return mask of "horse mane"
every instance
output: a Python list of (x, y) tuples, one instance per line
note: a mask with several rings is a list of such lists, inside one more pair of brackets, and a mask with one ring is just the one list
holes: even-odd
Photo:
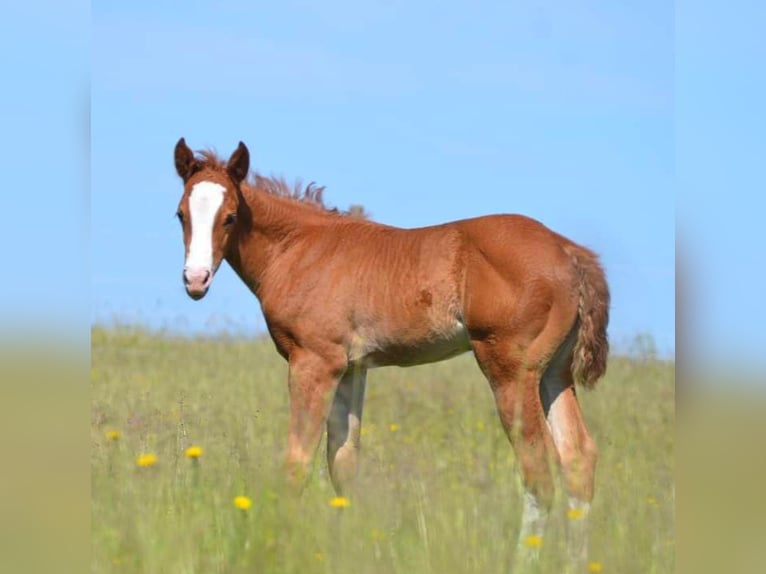
[[(369, 215), (361, 205), (354, 204), (350, 206), (349, 210), (340, 210), (335, 207), (329, 207), (324, 203), (323, 194), (326, 186), (319, 186), (313, 181), (304, 186), (299, 178), (291, 186), (283, 177), (267, 177), (251, 170), (243, 184), (244, 189), (258, 189), (275, 196), (298, 202), (316, 208), (329, 214), (361, 219), (369, 219)], [(216, 154), (214, 150), (206, 149), (197, 153), (197, 158), (203, 167), (226, 173), (226, 161)]]

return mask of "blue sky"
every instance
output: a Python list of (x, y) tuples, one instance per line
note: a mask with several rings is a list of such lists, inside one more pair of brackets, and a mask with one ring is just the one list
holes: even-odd
[[(67, 342), (88, 343), (87, 321), (89, 292), (87, 252), (89, 243), (88, 196), (89, 33), (81, 27), (88, 17), (88, 5), (74, 3), (52, 2), (43, 6), (33, 2), (4, 3), (0, 17), (0, 47), (3, 81), (0, 91), (0, 156), (3, 168), (3, 205), (0, 211), (0, 237), (3, 243), (3, 280), (0, 289), (0, 338), (19, 341), (19, 327), (31, 333), (40, 329), (68, 330)], [(83, 326), (73, 333), (72, 325)]]
[(679, 262), (685, 275), (684, 297), (679, 302), (686, 316), (683, 336), (689, 352), (689, 366), (704, 365), (711, 360), (724, 363), (724, 372), (755, 366), (766, 372), (766, 330), (762, 324), (766, 315), (766, 261), (764, 255), (764, 214), (766, 210), (766, 113), (766, 77), (764, 73), (766, 6), (754, 0), (741, 0), (721, 5), (683, 0), (678, 3), (677, 43), (675, 75), (676, 97), (676, 179), (678, 190), (678, 232)]
[(228, 155), (240, 139), (249, 145), (253, 164), (260, 172), (326, 184), (326, 202), (342, 207), (361, 202), (377, 221), (409, 228), (495, 212), (524, 213), (602, 254), (613, 294), (610, 336), (619, 349), (638, 333), (651, 333), (663, 354), (675, 350), (674, 39), (673, 5), (662, 2), (601, 3), (389, 2), (291, 2), (188, 2), (181, 11), (176, 2), (129, 3), (93, 2), (91, 98), (91, 319), (97, 321), (124, 320), (194, 332), (227, 329), (251, 331), (264, 328), (258, 304), (229, 268), (221, 268), (207, 297), (198, 303), (187, 298), (181, 284), (183, 248), (178, 224), (173, 217), (182, 188), (173, 168), (172, 149), (180, 135), (194, 148), (211, 146)]

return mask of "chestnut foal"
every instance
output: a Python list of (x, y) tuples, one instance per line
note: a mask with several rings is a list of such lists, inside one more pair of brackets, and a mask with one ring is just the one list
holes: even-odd
[(572, 516), (568, 541), (576, 562), (584, 560), (587, 552), (586, 517), (593, 494), (597, 452), (576, 399), (574, 381), (591, 388), (606, 370), (609, 293), (605, 276), (595, 254), (528, 218), (518, 215), (493, 215), (416, 229), (399, 229), (324, 208), (320, 188), (290, 189), (283, 182), (255, 175), (249, 179), (249, 152), (242, 142), (226, 162), (207, 151), (196, 155), (181, 138), (175, 148), (175, 167), (185, 187), (178, 209), (186, 252), (183, 278), (188, 295), (197, 300), (203, 297), (224, 258), (260, 301), (270, 335), (279, 353), (289, 362), (290, 419), (286, 463), (290, 480), (301, 485), (326, 424), (328, 468), (336, 492), (343, 493), (357, 474), (367, 369), (387, 365), (407, 366), (443, 360), (471, 350), (491, 386), (502, 424), (518, 456), (525, 491), (519, 547), (531, 536), (542, 536), (554, 494), (552, 464), (560, 466)]

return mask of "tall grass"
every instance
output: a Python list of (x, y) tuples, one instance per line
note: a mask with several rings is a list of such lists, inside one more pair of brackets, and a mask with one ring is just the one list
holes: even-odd
[[(279, 573), (501, 573), (509, 570), (519, 526), (522, 494), (515, 459), (499, 423), (490, 390), (469, 354), (444, 363), (406, 369), (381, 369), (370, 372), (363, 427), (361, 471), (348, 508), (336, 509), (327, 502), (334, 496), (326, 470), (323, 443), (318, 451), (312, 476), (300, 501), (287, 496), (282, 484), (281, 468), (287, 425), (286, 365), (268, 341), (174, 339), (130, 329), (94, 329), (92, 335), (92, 486), (93, 572), (192, 573), (240, 572)], [(673, 572), (674, 566), (674, 365), (650, 360), (612, 358), (608, 372), (595, 391), (579, 393), (585, 416), (601, 450), (592, 509), (590, 559), (601, 564), (604, 572), (635, 573)], [(566, 512), (560, 496), (541, 550), (540, 572), (560, 572), (563, 567)], [(137, 465), (137, 456), (154, 452), (158, 462), (145, 468)], [(203, 456), (195, 461), (183, 455), (189, 445), (203, 446)], [(240, 510), (232, 500), (242, 494), (253, 502), (250, 510)], [(107, 437), (107, 431), (119, 431), (118, 439)]]

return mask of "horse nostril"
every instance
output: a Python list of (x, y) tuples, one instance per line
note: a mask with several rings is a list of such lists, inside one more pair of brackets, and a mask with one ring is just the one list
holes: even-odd
[(192, 269), (183, 269), (183, 277), (184, 285), (188, 287), (196, 285), (199, 286), (206, 286), (212, 278), (212, 272), (208, 269)]

